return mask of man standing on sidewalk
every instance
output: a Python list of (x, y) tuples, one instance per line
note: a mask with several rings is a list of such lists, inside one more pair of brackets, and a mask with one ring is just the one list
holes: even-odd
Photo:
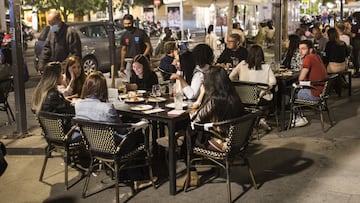
[(50, 28), (45, 44), (39, 57), (39, 72), (42, 72), (43, 68), (47, 63), (55, 61), (60, 61), (60, 62), (64, 61), (67, 57), (71, 55), (75, 55), (82, 59), (82, 51), (80, 38), (76, 31), (72, 28), (62, 21), (60, 13), (57, 11), (51, 11), (48, 15), (47, 19), (49, 24)]
[(149, 36), (148, 36), (144, 30), (134, 27), (133, 24), (134, 23), (133, 16), (129, 14), (126, 14), (123, 18), (123, 23), (124, 27), (126, 30), (123, 34), (120, 39), (120, 42), (122, 47), (121, 52), (120, 71), (123, 72), (125, 71), (125, 65), (126, 65), (126, 70), (125, 74), (126, 74), (128, 78), (130, 78), (131, 70), (130, 64), (132, 63), (125, 64), (125, 60), (127, 58), (131, 59), (135, 56), (139, 54), (141, 54), (145, 56), (149, 59), (150, 59), (150, 52), (152, 48)]

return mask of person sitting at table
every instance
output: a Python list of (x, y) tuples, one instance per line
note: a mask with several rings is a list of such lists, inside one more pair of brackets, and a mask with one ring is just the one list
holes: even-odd
[(291, 34), (285, 42), (285, 46), (286, 50), (284, 59), (283, 59), (282, 63), (285, 67), (286, 68), (296, 71), (300, 71), (300, 70), (302, 66), (302, 59), (299, 53), (299, 46), (300, 38), (298, 35), (292, 34)]
[(224, 64), (226, 67), (235, 66), (237, 65), (235, 61), (239, 62), (246, 59), (248, 54), (247, 49), (241, 46), (241, 38), (239, 34), (233, 33), (232, 35), (231, 33), (227, 41), (226, 47), (222, 53), (220, 55), (216, 62), (218, 64)]
[(130, 79), (130, 84), (127, 85), (127, 90), (136, 90), (141, 89), (149, 91), (151, 91), (154, 84), (158, 84), (158, 79), (155, 73), (151, 70), (150, 63), (146, 57), (141, 54), (137, 55), (133, 58), (132, 68), (132, 71)]
[(192, 52), (192, 57), (195, 63), (195, 68), (192, 75), (191, 84), (189, 85), (186, 81), (181, 75), (177, 74), (172, 74), (170, 78), (171, 79), (175, 79), (180, 80), (181, 85), (184, 95), (188, 99), (192, 100), (196, 100), (199, 95), (200, 91), (200, 88), (204, 81), (204, 73), (213, 62), (214, 58), (214, 55), (212, 50), (209, 45), (205, 44), (197, 44), (199, 45), (195, 46)]
[[(265, 59), (263, 51), (260, 45), (254, 45), (249, 48), (249, 51), (247, 59), (239, 63), (232, 71), (229, 76), (230, 79), (234, 81), (246, 81), (262, 83), (269, 85), (270, 89), (276, 84), (276, 79), (272, 70), (270, 67), (270, 64), (265, 64)], [(273, 101), (273, 96), (272, 91), (266, 91), (260, 101), (260, 105), (263, 105)], [(273, 129), (267, 124), (266, 119), (267, 111), (260, 120), (259, 125), (265, 129), (263, 130), (269, 131)]]
[[(235, 89), (226, 72), (222, 67), (216, 66), (210, 66), (205, 74), (204, 86), (205, 94), (202, 102), (199, 108), (192, 113), (190, 115), (191, 122), (200, 123), (219, 122), (239, 117), (246, 114), (242, 103)], [(213, 137), (210, 133), (195, 134), (190, 127), (188, 129), (190, 133), (193, 145), (191, 146), (199, 146), (218, 152), (224, 152), (227, 146), (225, 141), (221, 139)], [(190, 175), (190, 186), (194, 186), (198, 185), (199, 179), (195, 168), (192, 168)], [(183, 187), (185, 183), (186, 177), (182, 177), (177, 180), (177, 187)], [(217, 129), (219, 134), (226, 138), (226, 136), (223, 129)]]
[[(100, 72), (96, 71), (97, 72), (91, 72), (87, 77), (84, 83), (80, 100), (75, 103), (75, 117), (78, 119), (106, 122), (115, 123), (123, 123), (112, 103), (108, 103), (108, 95), (106, 79), (104, 75)], [(125, 154), (130, 152), (144, 142), (144, 137), (141, 130), (136, 130), (132, 135), (127, 137), (121, 148), (121, 153)], [(140, 168), (136, 168), (119, 173), (122, 174), (127, 174), (124, 176), (129, 176), (130, 179), (136, 181), (134, 182), (135, 188), (140, 182), (144, 184), (144, 181), (135, 182), (138, 180), (143, 180), (147, 176)], [(128, 132), (128, 129), (118, 129), (115, 135), (115, 141), (119, 144), (125, 137)], [(147, 183), (151, 184), (151, 181), (147, 180)]]
[[(50, 62), (45, 65), (42, 76), (38, 84), (35, 89), (32, 99), (32, 110), (38, 115), (40, 111), (56, 113), (61, 114), (75, 114), (75, 110), (73, 106), (66, 100), (61, 92), (57, 89), (62, 82), (62, 64), (59, 62)], [(77, 157), (80, 165), (85, 168), (89, 167), (90, 160), (90, 156), (88, 152), (84, 146), (84, 150), (80, 150)], [(69, 140), (71, 142), (77, 142), (82, 139), (78, 131), (74, 131), (71, 136)], [(66, 133), (72, 128), (71, 120), (64, 120), (64, 132)]]
[(159, 67), (161, 70), (163, 77), (164, 75), (164, 80), (169, 80), (170, 76), (172, 73), (176, 73), (176, 71), (180, 69), (179, 58), (179, 50), (176, 43), (177, 42), (166, 42), (164, 46), (164, 48), (166, 55), (160, 60), (160, 64)]
[[(299, 81), (311, 81), (322, 80), (328, 77), (325, 66), (322, 61), (319, 55), (314, 52), (313, 43), (309, 40), (302, 40), (299, 44), (299, 50), (300, 54), (303, 59), (303, 65), (298, 78)], [(300, 99), (314, 101), (318, 101), (320, 98), (320, 94), (324, 88), (324, 84), (317, 84), (317, 90), (308, 88), (303, 88), (299, 90), (296, 96)], [(308, 121), (299, 111), (293, 117), (295, 120), (295, 127), (300, 127), (306, 125)]]
[(78, 95), (78, 97), (81, 95), (82, 87), (85, 80), (86, 76), (84, 69), (81, 64), (81, 60), (78, 56), (72, 55), (67, 58), (64, 62), (64, 74), (63, 81), (64, 79), (64, 84), (59, 86), (59, 91), (63, 93), (64, 96)]
[(75, 113), (74, 109), (70, 104), (64, 97), (60, 91), (59, 93), (58, 87), (62, 82), (62, 64), (59, 62), (51, 62), (46, 64), (44, 68), (42, 77), (41, 78), (34, 91), (32, 98), (32, 109), (37, 115), (41, 111), (51, 112), (56, 113), (73, 114)]

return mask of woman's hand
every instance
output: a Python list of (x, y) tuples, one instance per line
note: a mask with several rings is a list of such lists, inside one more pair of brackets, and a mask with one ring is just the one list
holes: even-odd
[(69, 71), (71, 78), (69, 79), (74, 80), (76, 79), (76, 76), (73, 69), (70, 69)]
[(171, 73), (170, 79), (180, 79), (181, 76), (175, 73), (173, 73), (172, 75)]

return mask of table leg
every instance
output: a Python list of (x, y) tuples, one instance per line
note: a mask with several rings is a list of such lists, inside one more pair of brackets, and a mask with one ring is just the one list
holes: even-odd
[(169, 179), (170, 191), (170, 195), (175, 195), (176, 193), (176, 164), (177, 160), (176, 153), (176, 145), (175, 130), (174, 125), (172, 122), (168, 122), (169, 138), (169, 147), (168, 152), (169, 166)]
[(286, 86), (286, 82), (285, 80), (281, 80), (282, 85), (281, 88), (281, 101), (280, 118), (280, 131), (283, 131), (285, 128), (285, 102), (286, 96), (285, 92)]
[(352, 92), (352, 72), (350, 71), (348, 71), (348, 86), (349, 84), (348, 91), (348, 96), (351, 96)]

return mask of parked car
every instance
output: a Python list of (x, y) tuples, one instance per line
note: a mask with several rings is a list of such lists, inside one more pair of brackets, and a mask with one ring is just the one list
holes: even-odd
[[(99, 70), (100, 71), (110, 71), (110, 62), (109, 43), (108, 32), (106, 28), (108, 22), (104, 21), (99, 21), (97, 22), (87, 22), (67, 23), (71, 26), (75, 28), (79, 35), (82, 45), (82, 59), (84, 68), (86, 73)], [(39, 56), (45, 43), (49, 30), (49, 25), (43, 29), (35, 43), (35, 60), (34, 62), (36, 70), (38, 70), (38, 66)], [(124, 30), (118, 26), (114, 26), (115, 30), (115, 59), (118, 65), (120, 62), (120, 53), (121, 49), (120, 44), (120, 38)]]

